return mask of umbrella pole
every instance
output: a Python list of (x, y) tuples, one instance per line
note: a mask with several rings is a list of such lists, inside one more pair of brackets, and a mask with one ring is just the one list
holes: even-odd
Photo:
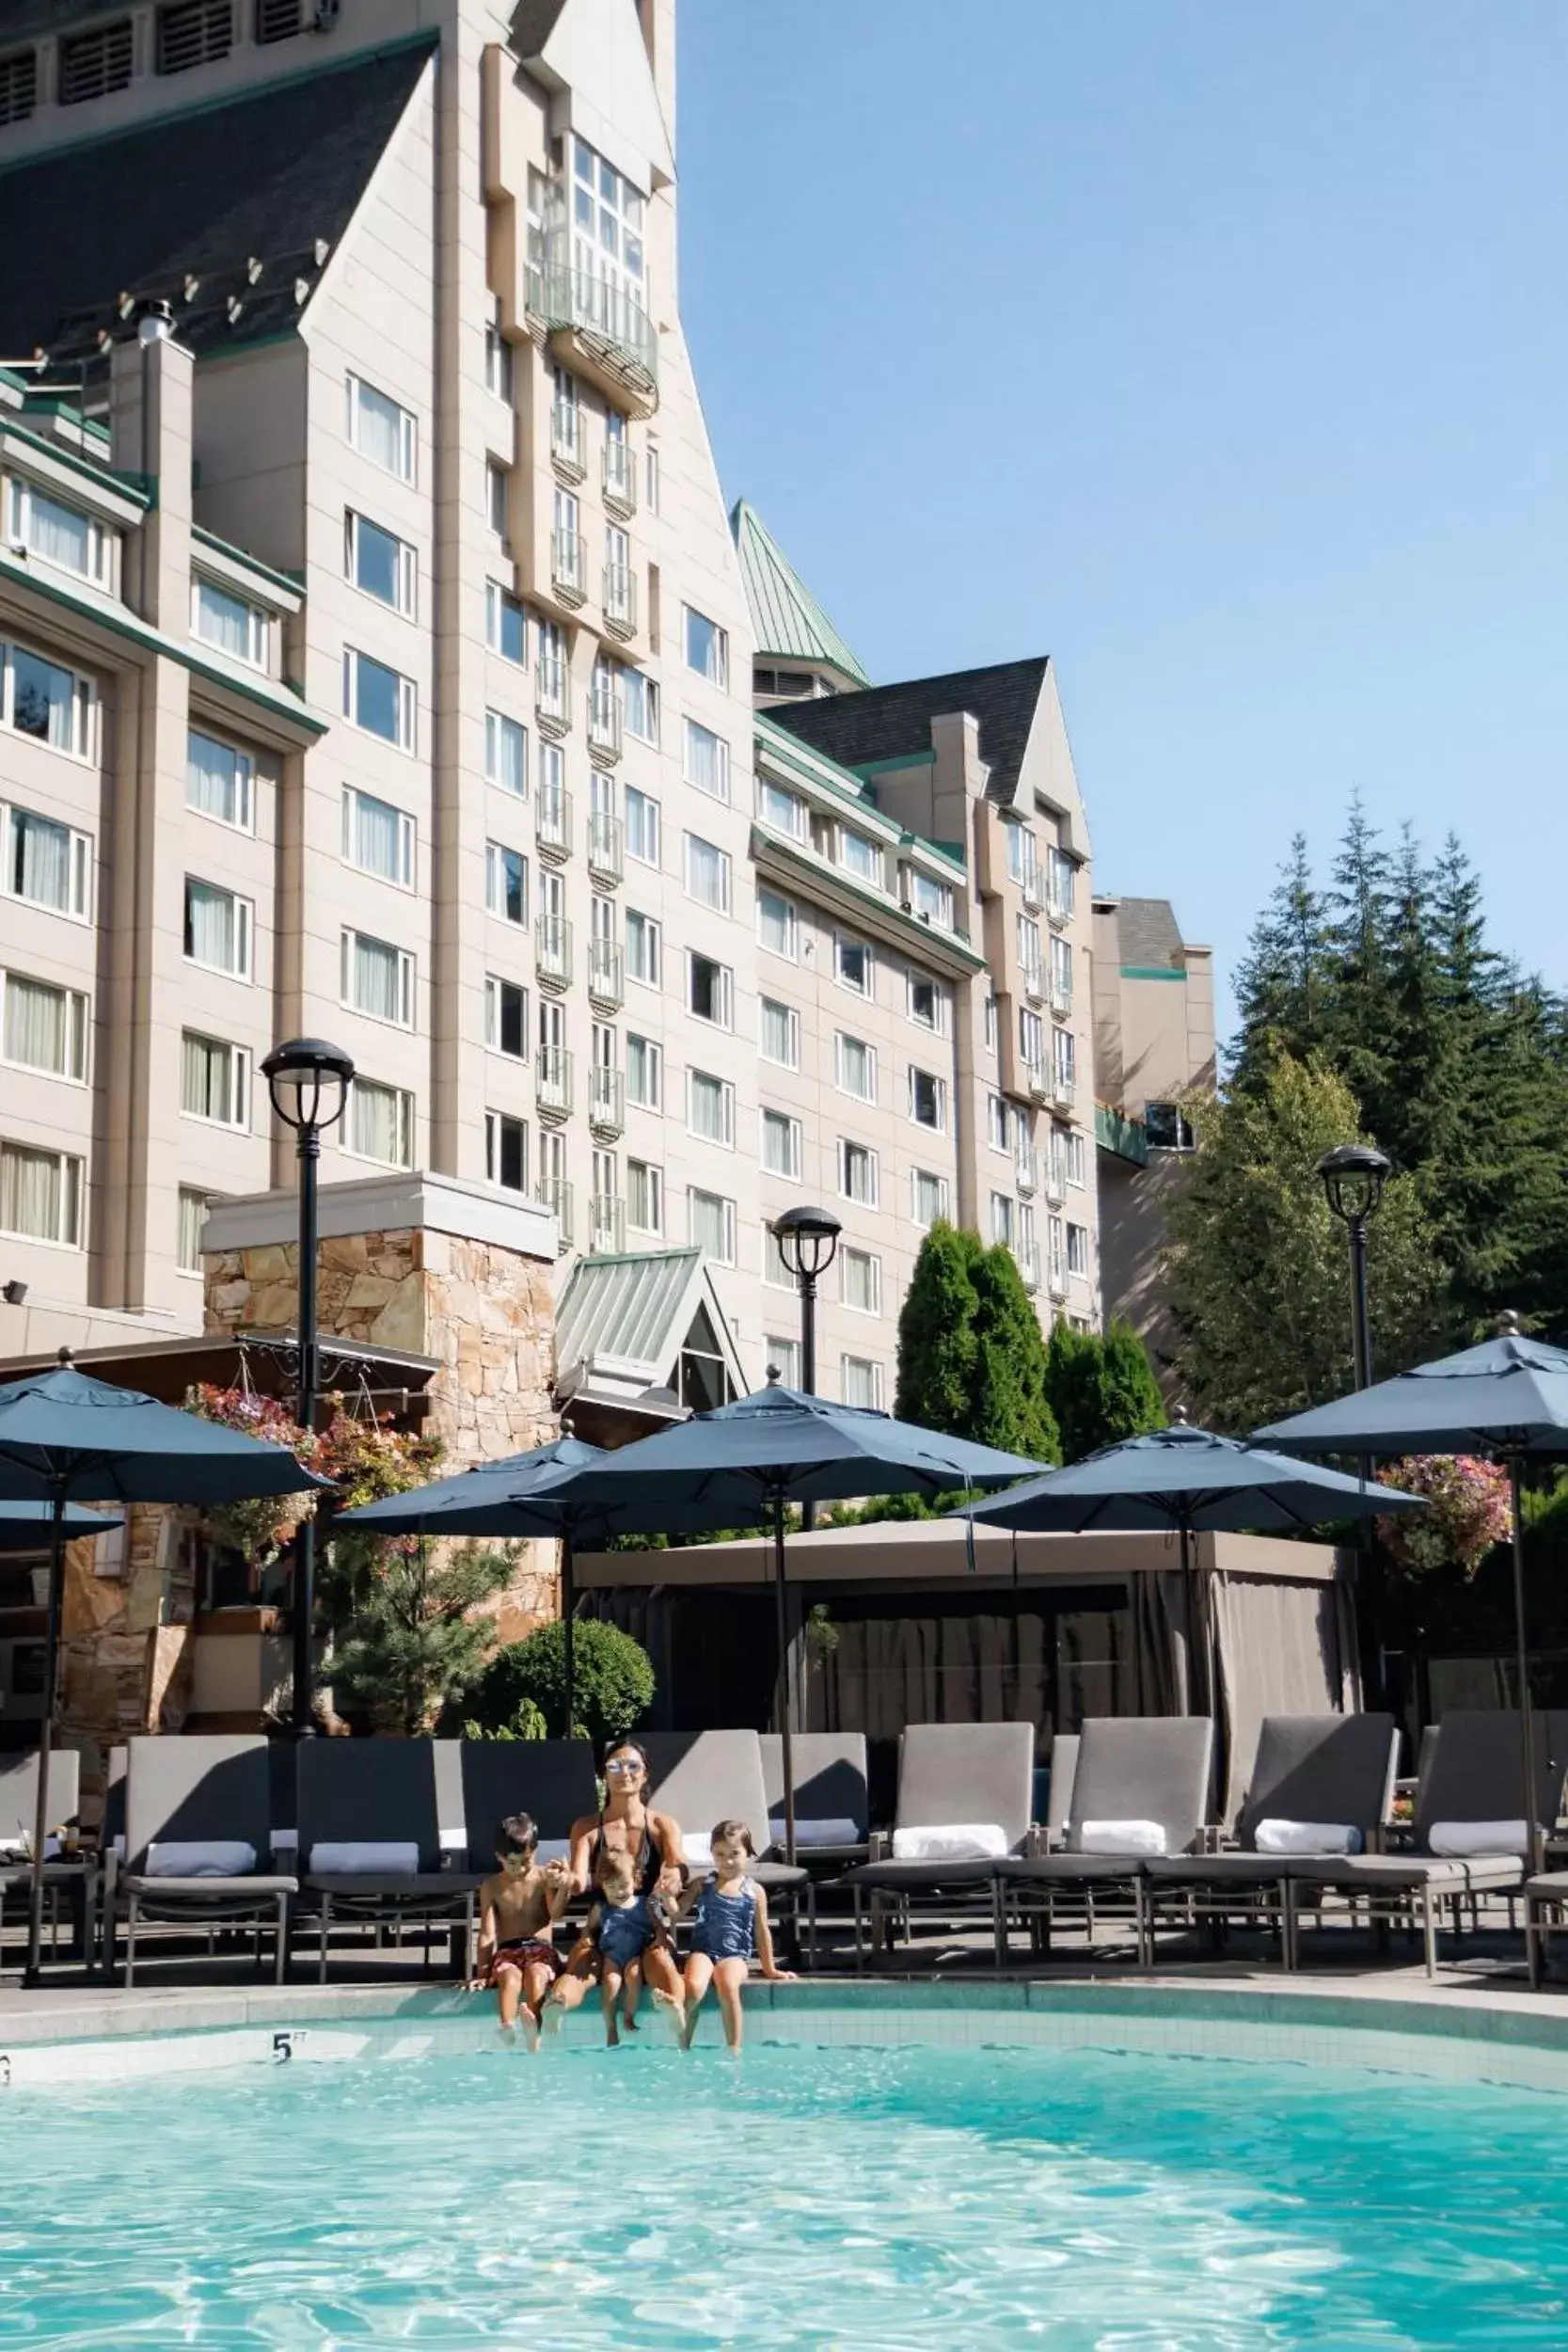
[(40, 1978), (43, 1883), (43, 1852), (48, 1825), (49, 1782), (63, 1580), (66, 1497), (63, 1481), (53, 1498), (43, 1707), (38, 1757), (38, 1781), (30, 1875), (27, 1955), (23, 1983), (35, 1986)]
[(1519, 1463), (1517, 1454), (1509, 1458), (1512, 1517), (1513, 1574), (1520, 1719), (1523, 1746), (1523, 1781), (1529, 1865), (1532, 1873), (1543, 1867), (1537, 1798), (1532, 1711), (1528, 1682), (1528, 1651), (1524, 1575), (1524, 1556)]
[(569, 1740), (574, 1737), (575, 1705), (575, 1636), (574, 1632), (575, 1585), (572, 1540), (570, 1532), (562, 1534), (560, 1578), (560, 1601), (563, 1630), (564, 1738)]
[(785, 1825), (785, 1859), (792, 1868), (796, 1862), (796, 1822), (792, 1736), (784, 1530), (785, 1507), (782, 1489), (774, 1498), (775, 1593), (779, 1668), (779, 1708)]

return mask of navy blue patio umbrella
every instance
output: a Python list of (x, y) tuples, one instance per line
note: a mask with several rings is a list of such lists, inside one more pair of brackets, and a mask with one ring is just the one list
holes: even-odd
[(1528, 1683), (1529, 1650), (1524, 1581), (1520, 1476), (1524, 1460), (1568, 1457), (1568, 1351), (1522, 1335), (1511, 1314), (1497, 1337), (1394, 1376), (1364, 1390), (1274, 1423), (1255, 1433), (1257, 1439), (1292, 1452), (1393, 1456), (1416, 1454), (1490, 1453), (1507, 1465), (1511, 1486), (1513, 1581), (1526, 1801), (1532, 1845), (1538, 1836), (1531, 1707)]
[[(44, 1547), (49, 1543), (55, 1517), (50, 1504), (40, 1502), (0, 1502), (0, 1552), (30, 1552)], [(103, 1536), (124, 1523), (120, 1519), (76, 1505), (68, 1505), (63, 1515), (62, 1529), (65, 1540)]]
[(896, 1493), (915, 1493), (930, 1498), (958, 1489), (1006, 1485), (1038, 1467), (1023, 1457), (773, 1384), (763, 1391), (603, 1455), (581, 1470), (561, 1474), (552, 1490), (580, 1506), (577, 1532), (604, 1543), (624, 1533), (686, 1534), (771, 1520), (773, 1530), (786, 1856), (795, 1863), (794, 1780), (787, 1663), (785, 1513), (791, 1503), (837, 1502)]
[[(958, 1514), (980, 1522), (1023, 1532), (1060, 1533), (1175, 1531), (1180, 1536), (1181, 1567), (1191, 1598), (1190, 1537), (1197, 1531), (1232, 1530), (1298, 1534), (1334, 1519), (1388, 1515), (1424, 1507), (1423, 1500), (1177, 1422), (1170, 1426), (1110, 1445), (1066, 1468), (1048, 1472)], [(1206, 1712), (1212, 1705), (1207, 1630), (1203, 1633)], [(1201, 1607), (1194, 1618), (1203, 1626)]]
[(0, 1500), (45, 1508), (51, 1553), (37, 1816), (32, 1857), (27, 1980), (37, 1980), (40, 1947), (43, 1844), (47, 1820), (47, 1761), (52, 1745), (67, 1518), (73, 1500), (198, 1505), (324, 1487), (330, 1483), (305, 1470), (291, 1453), (131, 1390), (93, 1379), (74, 1370), (63, 1354), (59, 1366), (0, 1386)]

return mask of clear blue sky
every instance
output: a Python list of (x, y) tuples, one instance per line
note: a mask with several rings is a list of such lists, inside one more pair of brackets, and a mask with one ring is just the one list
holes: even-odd
[(1568, 731), (1568, 296), (1564, 290), (1568, 8), (1550, 0), (680, 0), (683, 309), (726, 494), (752, 500), (879, 681), (1046, 651), (1053, 655), (1093, 833), (1098, 886), (1173, 898), (1187, 936), (1212, 942), (1228, 971), (1296, 827), (1326, 853), (1354, 790), (1390, 832), (1408, 816), (1432, 846), (1452, 826), (1483, 871), (1494, 940), (1566, 988), (1564, 768)]

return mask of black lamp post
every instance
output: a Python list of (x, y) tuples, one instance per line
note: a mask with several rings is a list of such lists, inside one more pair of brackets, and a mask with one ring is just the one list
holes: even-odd
[(821, 1207), (800, 1206), (784, 1211), (773, 1223), (772, 1230), (784, 1268), (796, 1280), (801, 1310), (801, 1387), (806, 1393), (816, 1393), (816, 1308), (817, 1281), (834, 1261), (842, 1230), (841, 1222)]
[[(276, 1115), (297, 1135), (299, 1228), (297, 1295), (297, 1422), (307, 1432), (314, 1428), (319, 1376), (316, 1286), (318, 1245), (317, 1184), (322, 1132), (341, 1120), (356, 1068), (351, 1057), (340, 1048), (319, 1039), (294, 1039), (277, 1046), (261, 1064)], [(308, 1515), (295, 1534), (293, 1599), (293, 1727), (295, 1738), (309, 1737), (313, 1729), (314, 1518)]]
[[(1391, 1164), (1385, 1154), (1369, 1146), (1347, 1143), (1323, 1155), (1317, 1166), (1331, 1212), (1346, 1226), (1350, 1251), (1354, 1384), (1358, 1391), (1372, 1385), (1372, 1361), (1367, 1267), (1367, 1226), (1378, 1208)], [(1383, 1694), (1380, 1597), (1376, 1590), (1377, 1558), (1369, 1523), (1363, 1519), (1358, 1535), (1364, 1652), (1371, 1667), (1375, 1698)], [(1357, 1465), (1363, 1481), (1370, 1477), (1372, 1465), (1365, 1456)]]

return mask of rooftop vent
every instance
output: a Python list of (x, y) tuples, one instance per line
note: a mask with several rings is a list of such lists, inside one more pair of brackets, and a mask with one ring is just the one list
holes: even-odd
[(133, 26), (129, 15), (60, 39), (58, 54), (58, 102), (62, 106), (89, 102), (128, 87), (133, 77)]
[(38, 76), (36, 52), (26, 48), (0, 59), (0, 126), (25, 120), (35, 113), (38, 98)]
[(304, 29), (305, 10), (303, 0), (256, 0), (255, 37), (258, 44), (264, 45), (293, 38)]
[(156, 22), (156, 72), (162, 75), (175, 74), (225, 57), (232, 48), (233, 27), (232, 0), (173, 0), (161, 10)]

